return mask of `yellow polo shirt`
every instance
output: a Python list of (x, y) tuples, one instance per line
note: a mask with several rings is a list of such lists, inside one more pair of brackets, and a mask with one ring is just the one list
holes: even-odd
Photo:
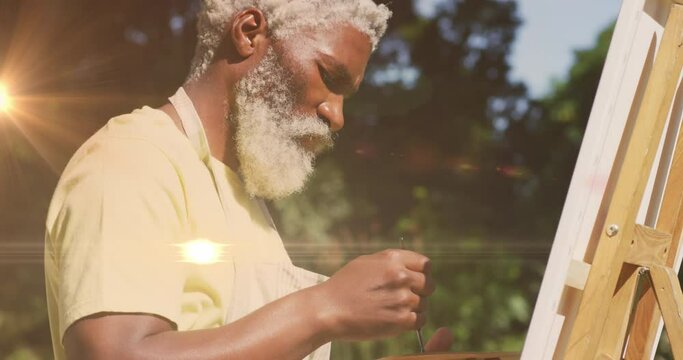
[[(323, 280), (321, 276), (293, 267), (279, 236), (261, 202), (246, 194), (239, 178), (226, 166), (211, 157), (209, 167), (168, 116), (159, 110), (147, 107), (112, 119), (78, 150), (65, 169), (54, 194), (46, 222), (45, 264), (48, 307), (55, 358), (65, 359), (62, 341), (65, 330), (80, 318), (102, 312), (147, 313), (161, 316), (173, 322), (179, 331), (220, 326), (236, 319), (280, 296)], [(212, 264), (199, 264), (183, 261), (178, 245), (197, 239), (205, 239), (222, 246), (222, 261)], [(306, 278), (307, 284), (292, 280), (297, 278)]]

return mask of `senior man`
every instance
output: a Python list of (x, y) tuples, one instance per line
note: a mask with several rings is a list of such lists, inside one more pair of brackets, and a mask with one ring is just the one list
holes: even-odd
[[(60, 179), (48, 214), (45, 258), (48, 304), (54, 351), (57, 359), (269, 359), (329, 359), (329, 341), (383, 338), (421, 327), (425, 321), (426, 298), (434, 291), (427, 258), (411, 251), (391, 250), (354, 259), (329, 279), (293, 266), (261, 199), (279, 199), (300, 190), (311, 173), (315, 156), (333, 145), (333, 133), (343, 128), (343, 100), (358, 89), (369, 57), (386, 28), (389, 10), (368, 0), (205, 0), (198, 16), (199, 41), (188, 81), (159, 109), (145, 107), (112, 119), (76, 152)], [(191, 244), (200, 244), (221, 255), (217, 261), (194, 261), (180, 256)], [(441, 350), (450, 346), (450, 333), (442, 329), (428, 344), (426, 349)]]

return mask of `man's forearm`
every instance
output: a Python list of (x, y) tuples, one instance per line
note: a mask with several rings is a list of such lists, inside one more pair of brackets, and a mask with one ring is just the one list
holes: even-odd
[(141, 359), (188, 360), (199, 359), (301, 359), (317, 348), (332, 340), (330, 329), (331, 325), (324, 320), (325, 316), (320, 310), (323, 306), (318, 302), (317, 286), (288, 295), (261, 308), (239, 320), (217, 328), (188, 331), (173, 331), (168, 321), (150, 315), (132, 314), (107, 315), (79, 321), (68, 331), (64, 341), (69, 359)]
[(323, 323), (316, 309), (314, 289), (307, 289), (285, 297), (267, 305), (233, 323), (217, 328), (183, 332), (168, 331), (146, 337), (138, 343), (136, 352), (143, 359), (161, 358), (168, 359), (301, 359), (325, 343), (331, 341), (326, 334)]

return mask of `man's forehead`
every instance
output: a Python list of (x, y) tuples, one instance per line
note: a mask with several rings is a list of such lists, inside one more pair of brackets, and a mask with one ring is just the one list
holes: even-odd
[(329, 30), (323, 31), (318, 30), (312, 37), (316, 55), (323, 60), (340, 69), (338, 70), (345, 70), (351, 77), (355, 83), (357, 77), (363, 75), (365, 70), (366, 65), (372, 50), (372, 46), (369, 37), (351, 25), (343, 24), (339, 26), (333, 26)]
[(306, 53), (312, 51), (323, 53), (335, 57), (346, 51), (358, 53), (365, 53), (369, 56), (372, 51), (372, 44), (368, 36), (356, 28), (348, 24), (342, 23), (338, 25), (329, 25), (324, 28), (304, 28), (287, 37), (291, 46), (305, 54)]
[(372, 50), (372, 46), (370, 38), (366, 34), (349, 24), (342, 23), (337, 25), (329, 25), (322, 29), (316, 28), (303, 29), (302, 34), (309, 40), (311, 45), (317, 47), (318, 51), (334, 56), (344, 52), (348, 52), (361, 54), (365, 53), (369, 56)]

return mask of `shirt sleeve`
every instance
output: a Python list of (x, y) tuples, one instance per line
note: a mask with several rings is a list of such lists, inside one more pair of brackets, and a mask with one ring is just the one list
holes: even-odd
[(58, 274), (58, 297), (60, 342), (68, 327), (81, 318), (103, 312), (144, 313), (160, 316), (177, 325), (181, 309), (181, 296), (184, 284), (182, 269), (176, 246), (185, 230), (184, 198), (182, 184), (173, 165), (161, 151), (151, 144), (133, 139), (108, 138), (104, 143), (92, 147), (73, 165), (68, 167), (56, 193), (61, 192), (62, 204), (52, 228), (48, 230), (52, 243)]

